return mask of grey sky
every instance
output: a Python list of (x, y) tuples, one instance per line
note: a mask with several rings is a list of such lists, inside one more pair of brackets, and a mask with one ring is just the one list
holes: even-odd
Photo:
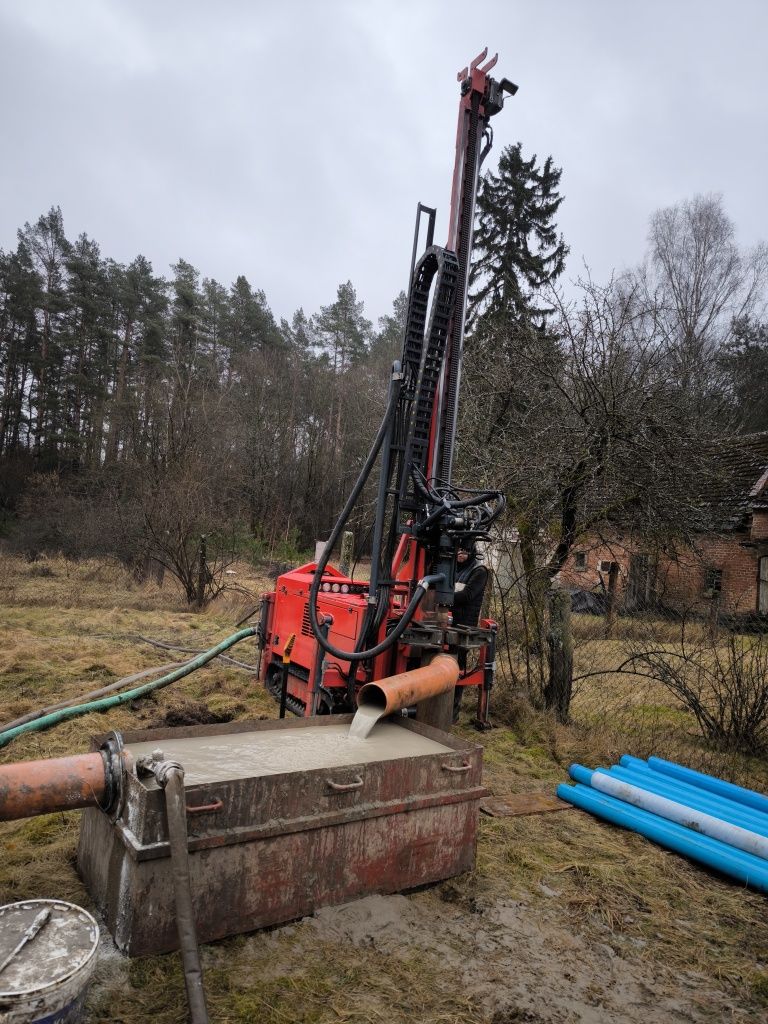
[(70, 238), (85, 230), (110, 257), (126, 262), (142, 252), (163, 275), (180, 255), (227, 285), (241, 272), (266, 293), (275, 314), (287, 316), (301, 303), (309, 314), (334, 298), (338, 283), (351, 278), (372, 320), (389, 310), (392, 297), (405, 286), (415, 205), (419, 200), (439, 206), (438, 241), (443, 239), (449, 195), (458, 94), (455, 74), (485, 45), (501, 54), (496, 72), (518, 82), (521, 91), (494, 120), (496, 149), (521, 139), (525, 153), (551, 154), (563, 170), (560, 226), (572, 251), (568, 274), (577, 275), (585, 260), (598, 280), (641, 259), (652, 210), (700, 192), (721, 192), (744, 246), (768, 238), (765, 184), (768, 165), (768, 4), (764, 0), (628, 2), (606, 0), (467, 2), (297, 0), (207, 3), (166, 0), (0, 0), (0, 191), (0, 248), (14, 247), (16, 228), (59, 203)]

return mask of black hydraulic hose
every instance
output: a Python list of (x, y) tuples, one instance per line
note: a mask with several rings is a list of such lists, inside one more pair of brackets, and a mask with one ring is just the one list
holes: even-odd
[(309, 601), (310, 622), (318, 642), (326, 652), (341, 660), (353, 662), (368, 660), (375, 657), (389, 649), (399, 638), (410, 623), (429, 586), (434, 583), (443, 582), (445, 578), (443, 574), (434, 574), (423, 577), (418, 583), (412, 598), (394, 629), (379, 644), (368, 650), (350, 652), (337, 648), (319, 634), (319, 628), (316, 617), (316, 607), (311, 590)]
[(308, 599), (308, 609), (311, 628), (317, 641), (326, 652), (350, 661), (365, 660), (372, 655), (367, 652), (359, 652), (361, 656), (347, 652), (339, 652), (322, 636), (317, 617), (317, 599), (323, 575), (333, 549), (369, 477), (381, 448), (389, 433), (392, 419), (397, 409), (400, 389), (397, 385), (390, 389), (389, 401), (383, 418), (371, 449), (341, 513), (322, 552), (316, 568)]
[(345, 651), (332, 645), (322, 634), (317, 615), (317, 599), (323, 575), (333, 549), (363, 489), (390, 428), (391, 420), (397, 408), (399, 388), (392, 388), (390, 395), (390, 400), (370, 452), (354, 486), (323, 550), (315, 571), (308, 599), (308, 610), (311, 629), (318, 643), (323, 650), (340, 660), (351, 662), (365, 661), (386, 651), (393, 645), (408, 626), (430, 584), (444, 580), (442, 575), (426, 576), (419, 582), (409, 603), (396, 627), (378, 645), (366, 650)]
[(203, 981), (203, 973), (199, 955), (190, 879), (186, 817), (186, 808), (183, 766), (177, 762), (169, 760), (160, 762), (153, 771), (158, 783), (164, 791), (176, 910), (176, 923), (184, 974), (184, 979), (191, 1024), (209, 1024)]

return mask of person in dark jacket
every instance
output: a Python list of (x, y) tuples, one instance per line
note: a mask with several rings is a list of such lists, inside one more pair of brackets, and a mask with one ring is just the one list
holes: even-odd
[[(466, 542), (457, 550), (457, 566), (453, 612), (453, 620), (455, 624), (465, 626), (477, 626), (488, 578), (488, 570), (481, 562), (474, 543)], [(458, 718), (464, 687), (456, 687), (454, 694), (454, 722)], [(458, 663), (463, 674), (466, 669), (467, 651), (461, 649), (458, 653)]]

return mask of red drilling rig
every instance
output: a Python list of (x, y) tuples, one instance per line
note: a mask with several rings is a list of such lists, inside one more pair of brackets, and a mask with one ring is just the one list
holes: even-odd
[[(452, 484), (452, 475), (475, 206), (481, 165), (492, 145), (490, 118), (502, 110), (505, 94), (514, 95), (518, 88), (507, 79), (495, 80), (489, 76), (498, 55), (486, 61), (487, 49), (458, 74), (460, 99), (447, 246), (433, 245), (436, 210), (418, 204), (402, 358), (393, 365), (385, 414), (370, 453), (319, 560), (283, 574), (262, 601), (259, 637), (262, 652), (260, 678), (290, 711), (303, 716), (354, 711), (359, 686), (428, 663), (437, 652), (476, 652), (475, 667), (462, 672), (458, 685), (478, 687), (477, 727), (487, 727), (490, 695), (494, 674), (496, 625), (484, 618), (477, 627), (457, 626), (452, 619), (458, 546), (487, 538), (489, 527), (504, 509), (504, 497), (499, 491), (470, 489)], [(369, 582), (355, 581), (329, 565), (330, 555), (377, 461), (380, 465)], [(426, 248), (416, 259), (424, 218), (426, 222)], [(285, 647), (293, 634), (295, 642), (284, 658)]]

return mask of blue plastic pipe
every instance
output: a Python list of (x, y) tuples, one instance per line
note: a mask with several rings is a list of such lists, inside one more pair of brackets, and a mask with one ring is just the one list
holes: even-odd
[(768, 865), (760, 858), (730, 847), (719, 841), (696, 833), (684, 827), (665, 820), (652, 813), (636, 808), (612, 797), (597, 793), (588, 786), (560, 784), (557, 788), (557, 795), (562, 799), (616, 825), (635, 831), (658, 844), (692, 859), (768, 894)]
[(620, 765), (627, 768), (631, 768), (648, 771), (650, 770), (647, 762), (641, 759), (625, 754), (620, 759)]
[(666, 776), (670, 776), (763, 812), (768, 814), (768, 797), (752, 790), (741, 787), (723, 780), (656, 757), (650, 757), (647, 762), (650, 769)]
[[(755, 832), (768, 837), (768, 817), (745, 806), (688, 785), (677, 782), (670, 777), (667, 781), (660, 773), (636, 771), (614, 766), (609, 771), (610, 775), (664, 797), (675, 800)], [(602, 773), (605, 769), (596, 769)]]
[(727, 845), (762, 858), (768, 868), (768, 837), (737, 823), (727, 821), (708, 808), (700, 809), (677, 797), (670, 797), (656, 793), (603, 770), (590, 771), (579, 765), (572, 765), (570, 771), (571, 776), (577, 781), (591, 786), (595, 791), (656, 815), (666, 820), (719, 841)]

